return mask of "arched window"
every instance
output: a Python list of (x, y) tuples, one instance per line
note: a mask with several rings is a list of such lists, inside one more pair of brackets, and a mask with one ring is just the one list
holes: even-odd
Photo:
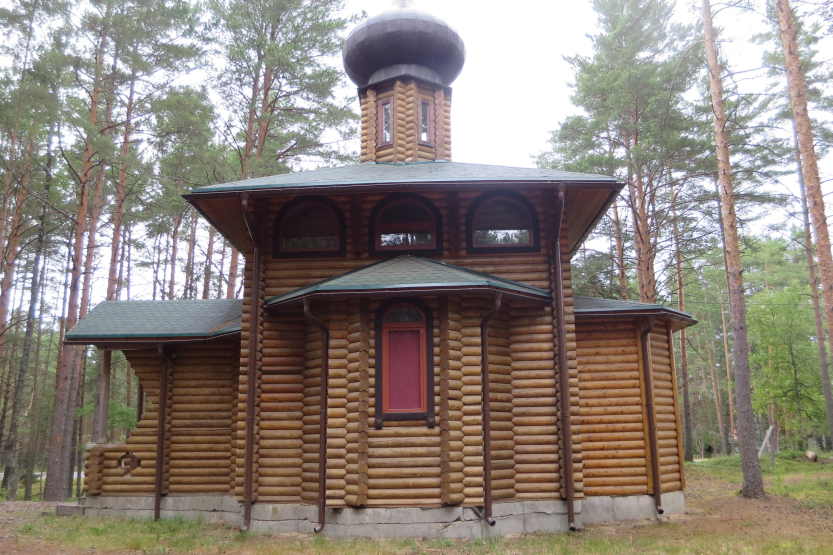
[(429, 346), (428, 341), (433, 339), (432, 315), (429, 308), (416, 299), (387, 301), (378, 309), (376, 321), (377, 345), (376, 360), (381, 361), (381, 372), (377, 371), (375, 388), (376, 396), (376, 427), (381, 428), (384, 420), (427, 420), (430, 428), (434, 425), (433, 354), (433, 340)]
[(343, 216), (337, 205), (328, 199), (321, 197), (299, 197), (282, 208), (276, 219), (274, 253), (276, 258), (345, 256), (346, 250), (345, 226)]
[(497, 192), (484, 194), (473, 203), (467, 216), (467, 251), (472, 254), (506, 252), (538, 252), (540, 248), (538, 221), (534, 208), (527, 199), (518, 194), (506, 192)]
[(371, 215), (371, 254), (379, 255), (387, 251), (406, 251), (411, 254), (442, 254), (441, 217), (435, 206), (425, 199), (416, 195), (403, 194), (390, 197), (377, 206)]

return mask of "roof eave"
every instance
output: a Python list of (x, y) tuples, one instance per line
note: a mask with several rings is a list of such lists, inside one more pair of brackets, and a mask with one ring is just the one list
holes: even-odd
[(367, 298), (394, 297), (459, 294), (489, 294), (502, 293), (505, 298), (545, 303), (550, 302), (551, 298), (532, 292), (527, 292), (485, 284), (474, 286), (452, 286), (442, 285), (418, 287), (396, 287), (372, 289), (366, 289), (312, 290), (285, 300), (278, 299), (266, 305), (267, 311), (276, 311), (300, 305), (306, 298), (352, 298), (356, 297)]
[(83, 335), (65, 338), (63, 345), (89, 345), (108, 350), (129, 350), (156, 347), (161, 344), (166, 345), (175, 344), (180, 345), (212, 342), (235, 338), (241, 336), (241, 329), (214, 335), (185, 334), (179, 335), (127, 335), (117, 336)]
[(593, 320), (598, 319), (629, 319), (642, 318), (653, 315), (669, 320), (673, 323), (672, 330), (675, 331), (689, 327), (699, 322), (695, 319), (663, 307), (653, 307), (645, 310), (632, 310), (624, 311), (597, 309), (589, 310), (575, 310), (574, 314), (577, 319), (589, 319)]

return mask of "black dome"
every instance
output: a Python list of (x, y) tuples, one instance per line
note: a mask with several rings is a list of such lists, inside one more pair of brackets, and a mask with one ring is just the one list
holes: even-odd
[(361, 23), (349, 35), (343, 49), (343, 60), (346, 73), (354, 83), (360, 87), (401, 75), (407, 74), (444, 85), (450, 85), (460, 73), (465, 61), (465, 46), (458, 33), (443, 20), (415, 7), (411, 0), (395, 0), (392, 8)]

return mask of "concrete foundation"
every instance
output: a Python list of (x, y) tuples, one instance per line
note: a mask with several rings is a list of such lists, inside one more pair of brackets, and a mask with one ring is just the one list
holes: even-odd
[[(482, 518), (480, 508), (468, 507), (328, 509), (323, 536), (337, 538), (357, 537), (380, 538), (487, 538), (513, 534), (543, 532), (558, 533), (567, 531), (566, 502), (558, 500), (546, 501), (516, 501), (496, 503), (492, 506), (496, 527), (489, 527)], [(161, 509), (162, 519), (178, 516), (217, 521), (232, 525), (242, 525), (242, 506), (231, 495), (170, 495), (162, 498)], [(575, 502), (576, 525), (608, 521), (651, 518), (655, 516), (653, 498), (645, 495), (619, 497), (592, 497)], [(309, 534), (317, 524), (317, 506), (308, 504), (285, 504), (257, 503), (252, 506), (252, 529), (260, 532)], [(153, 496), (92, 496), (87, 499), (86, 516), (138, 518), (153, 518)], [(666, 515), (685, 511), (683, 492), (663, 493), (662, 500)]]

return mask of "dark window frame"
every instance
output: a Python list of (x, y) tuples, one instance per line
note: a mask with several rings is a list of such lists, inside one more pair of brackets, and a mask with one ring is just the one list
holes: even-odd
[[(378, 203), (370, 213), (368, 225), (369, 231), (369, 253), (371, 257), (389, 257), (404, 254), (419, 256), (443, 256), (443, 222), (441, 213), (431, 201), (423, 196), (411, 193), (397, 193), (388, 196)], [(382, 248), (380, 244), (381, 233), (377, 233), (377, 219), (390, 206), (407, 201), (415, 202), (423, 206), (434, 217), (434, 230), (432, 247), (426, 248)]]
[[(426, 146), (433, 147), (435, 143), (433, 108), (433, 103), (424, 98), (418, 97), (417, 99), (418, 109), (417, 132), (418, 144)], [(428, 117), (428, 140), (424, 142), (421, 138), (422, 134), (422, 125), (423, 111), (425, 107), (427, 107)]]
[[(531, 202), (524, 196), (516, 192), (499, 190), (485, 193), (476, 198), (469, 207), (466, 217), (466, 248), (467, 254), (527, 253), (537, 253), (541, 252), (540, 237), (540, 226), (537, 212)], [(474, 218), (478, 210), (489, 201), (498, 198), (504, 198), (517, 203), (526, 210), (530, 219), (532, 245), (504, 245), (476, 246), (475, 241)]]
[[(394, 111), (393, 96), (385, 99), (378, 101), (377, 114), (377, 126), (378, 124), (377, 134), (378, 138), (377, 143), (377, 147), (383, 147), (392, 145), (394, 141), (395, 125), (395, 119), (396, 115)], [(383, 139), (384, 135), (384, 106), (390, 105), (390, 114), (391, 114), (389, 127), (390, 141), (386, 141)]]
[[(279, 211), (274, 221), (273, 238), (273, 257), (285, 259), (298, 258), (333, 258), (346, 257), (346, 223), (343, 212), (335, 202), (326, 197), (314, 195), (298, 196), (284, 205)], [(283, 226), (288, 216), (303, 205), (316, 203), (321, 204), (330, 210), (338, 220), (338, 248), (333, 250), (314, 249), (304, 250), (294, 250), (284, 251), (281, 247)]]
[[(382, 429), (385, 421), (420, 421), (425, 420), (428, 428), (434, 428), (436, 423), (435, 408), (434, 373), (434, 334), (433, 313), (429, 306), (422, 300), (416, 298), (407, 297), (388, 299), (380, 305), (375, 314), (375, 360), (380, 361), (375, 376), (375, 389), (374, 393), (375, 405), (375, 429)], [(426, 395), (426, 410), (418, 412), (384, 412), (385, 401), (384, 390), (387, 371), (384, 349), (385, 326), (384, 318), (390, 310), (401, 305), (411, 305), (421, 311), (424, 317), (425, 349), (425, 359), (424, 363)]]

